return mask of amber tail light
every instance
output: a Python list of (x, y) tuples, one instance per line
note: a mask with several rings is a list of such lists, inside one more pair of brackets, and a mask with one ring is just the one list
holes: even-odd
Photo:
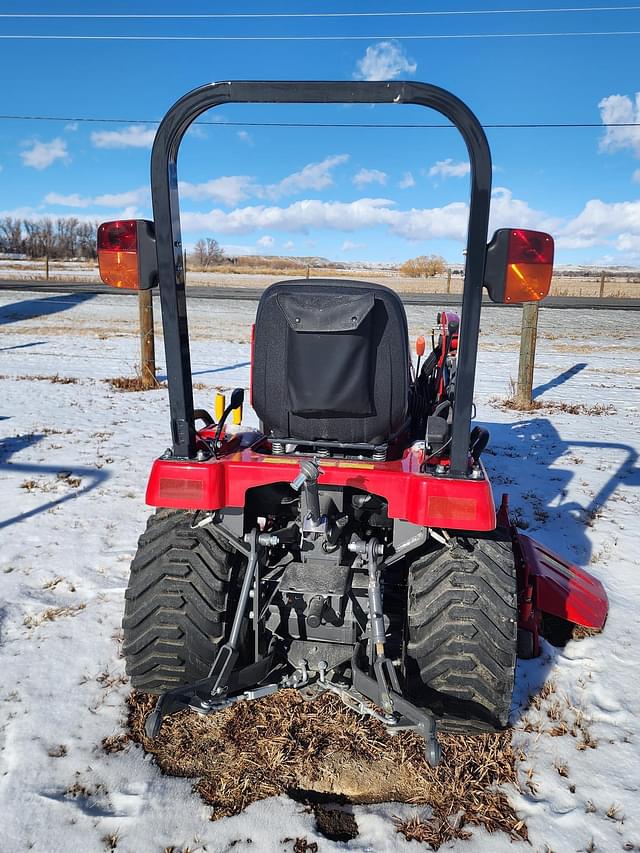
[(553, 238), (547, 233), (523, 229), (499, 229), (494, 235), (487, 248), (484, 283), (493, 302), (510, 304), (542, 300), (549, 292), (553, 270), (554, 246)]
[(154, 223), (146, 220), (121, 220), (103, 223), (99, 227), (97, 237), (97, 247), (100, 275), (103, 282), (112, 287), (131, 289), (149, 289), (157, 284), (157, 263), (155, 246)]

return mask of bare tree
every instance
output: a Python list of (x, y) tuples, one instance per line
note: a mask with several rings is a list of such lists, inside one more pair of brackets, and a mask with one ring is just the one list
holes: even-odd
[(4, 252), (17, 254), (23, 252), (22, 223), (20, 219), (15, 219), (11, 217), (6, 217), (0, 221), (0, 250)]
[(225, 258), (224, 253), (216, 240), (212, 238), (201, 238), (195, 243), (194, 248), (193, 255), (196, 265), (202, 269), (206, 269), (213, 265), (221, 263)]
[(93, 258), (97, 257), (96, 246), (97, 223), (81, 222), (75, 217), (52, 219), (45, 218), (38, 220), (23, 220), (7, 217), (0, 221), (0, 251), (15, 254), (24, 253), (33, 258), (47, 257), (61, 259), (78, 257)]
[(220, 264), (224, 259), (224, 253), (219, 244), (215, 239), (211, 238), (206, 239), (208, 265)]
[(194, 255), (195, 263), (201, 268), (206, 268), (207, 250), (206, 241), (201, 238), (196, 243), (194, 246)]

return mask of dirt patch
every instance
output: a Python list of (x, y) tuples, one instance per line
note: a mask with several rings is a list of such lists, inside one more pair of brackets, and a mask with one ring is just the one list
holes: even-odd
[(357, 822), (353, 814), (339, 809), (331, 808), (319, 804), (314, 807), (317, 828), (324, 836), (330, 840), (344, 842), (351, 840), (358, 836), (358, 829)]
[[(326, 694), (313, 701), (306, 701), (295, 691), (282, 691), (263, 700), (238, 703), (230, 709), (205, 717), (186, 711), (165, 720), (159, 735), (153, 742), (144, 735), (144, 720), (155, 704), (155, 697), (133, 692), (129, 700), (129, 736), (152, 755), (164, 774), (195, 779), (194, 789), (212, 809), (211, 820), (238, 813), (254, 801), (284, 793), (315, 805), (317, 821), (330, 822), (336, 832), (349, 833), (354, 827), (344, 818), (318, 816), (317, 803), (373, 803), (393, 801), (431, 806), (433, 818), (421, 826), (428, 826), (437, 846), (450, 838), (466, 837), (465, 825), (477, 824), (491, 832), (502, 831), (522, 839), (528, 837), (525, 823), (519, 820), (499, 786), (518, 783), (510, 732), (469, 736), (440, 734), (444, 757), (438, 768), (429, 768), (424, 758), (421, 738), (407, 731), (391, 737), (379, 722), (370, 718), (361, 719), (345, 708), (337, 698)], [(409, 837), (417, 828), (410, 829), (407, 822), (398, 822), (398, 830)]]

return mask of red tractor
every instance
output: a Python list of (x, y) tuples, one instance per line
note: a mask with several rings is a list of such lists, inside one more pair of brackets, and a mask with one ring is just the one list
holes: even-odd
[[(438, 763), (437, 723), (470, 730), (505, 727), (509, 719), (517, 655), (536, 656), (545, 615), (600, 630), (608, 614), (606, 594), (597, 580), (519, 532), (509, 520), (506, 498), (497, 512), (481, 456), (490, 436), (481, 426), (470, 427), (483, 286), (495, 303), (516, 303), (541, 299), (549, 292), (554, 242), (548, 234), (520, 229), (499, 229), (487, 246), (491, 180), (491, 156), (482, 126), (464, 103), (439, 87), (413, 82), (238, 82), (208, 84), (187, 94), (170, 109), (159, 127), (150, 161), (154, 219), (103, 223), (97, 239), (102, 280), (118, 287), (160, 287), (173, 445), (153, 464), (146, 501), (157, 509), (140, 539), (125, 600), (124, 643), (127, 670), (136, 689), (161, 695), (147, 722), (147, 735), (156, 736), (164, 716), (189, 707), (203, 714), (285, 688), (336, 692), (350, 708), (378, 717), (389, 729), (412, 728), (424, 735), (427, 760)], [(471, 166), (471, 196), (462, 313), (440, 312), (430, 354), (412, 366), (404, 306), (394, 290), (360, 281), (305, 280), (272, 284), (260, 298), (252, 340), (251, 399), (261, 429), (229, 429), (226, 418), (243, 403), (243, 389), (236, 389), (217, 424), (206, 411), (194, 409), (175, 163), (180, 142), (193, 120), (210, 107), (231, 103), (410, 103), (437, 109), (457, 127), (466, 142)]]

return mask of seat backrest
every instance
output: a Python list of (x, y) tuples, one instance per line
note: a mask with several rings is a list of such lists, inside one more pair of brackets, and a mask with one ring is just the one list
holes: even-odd
[(407, 418), (409, 373), (408, 332), (404, 308), (398, 294), (385, 287), (364, 282), (305, 279), (273, 284), (262, 295), (257, 311), (252, 360), (252, 401), (265, 433), (274, 438), (289, 438), (304, 441), (333, 441), (348, 444), (364, 443), (373, 445), (385, 443), (404, 426)]

